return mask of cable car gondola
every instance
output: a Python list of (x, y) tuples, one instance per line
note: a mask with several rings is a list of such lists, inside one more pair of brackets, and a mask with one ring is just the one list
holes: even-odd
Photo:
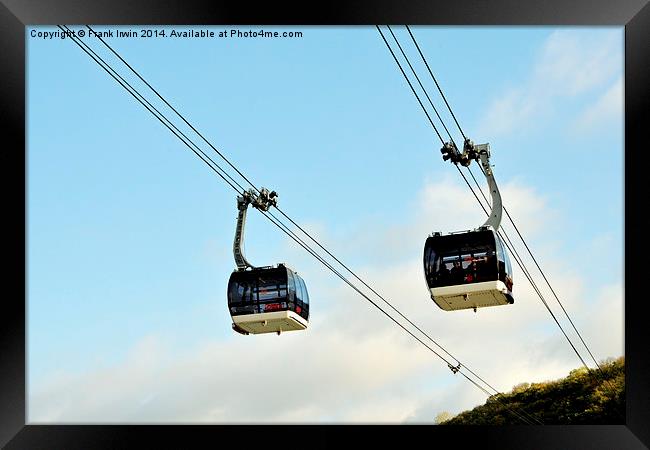
[(489, 162), (489, 144), (475, 145), (466, 139), (463, 154), (458, 151), (453, 143), (445, 144), (441, 151), (445, 160), (449, 159), (464, 166), (469, 166), (472, 160), (480, 160), (490, 189), (492, 200), (492, 210), (488, 219), (482, 226), (474, 230), (443, 235), (437, 231), (427, 238), (424, 248), (424, 269), (425, 279), (433, 301), (442, 309), (448, 311), (467, 309), (472, 309), (476, 312), (479, 307), (505, 305), (515, 303), (512, 291), (512, 269), (506, 249), (497, 233), (500, 224), (502, 208), (501, 199)]
[(276, 203), (277, 194), (262, 188), (258, 197), (252, 189), (237, 197), (238, 215), (237, 227), (233, 247), (233, 251), (237, 268), (230, 276), (227, 293), (229, 311), (233, 322), (232, 329), (244, 335), (276, 332), (278, 336), (282, 331), (303, 330), (307, 328), (309, 315), (309, 296), (303, 279), (294, 271), (281, 263), (276, 266), (254, 267), (245, 258), (243, 252), (243, 235), (248, 204), (264, 211)]
[(279, 263), (276, 267), (264, 267), (241, 271), (234, 271), (231, 275), (228, 286), (228, 305), (233, 321), (233, 327), (236, 331), (254, 334), (306, 329), (308, 324), (309, 308), (309, 298), (303, 279), (291, 269)]

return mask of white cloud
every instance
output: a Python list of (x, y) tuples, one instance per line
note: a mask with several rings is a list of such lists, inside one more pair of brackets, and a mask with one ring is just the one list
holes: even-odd
[(599, 287), (599, 293), (595, 300), (584, 304), (584, 312), (578, 317), (582, 320), (576, 325), (585, 330), (583, 337), (589, 345), (598, 361), (610, 356), (616, 356), (624, 353), (624, 302), (623, 297), (624, 291), (621, 284), (612, 284)]
[(491, 136), (529, 129), (550, 115), (555, 111), (555, 104), (560, 98), (573, 97), (597, 89), (608, 83), (615, 74), (622, 72), (623, 63), (622, 54), (622, 42), (619, 31), (595, 34), (578, 31), (562, 30), (553, 32), (543, 45), (535, 65), (528, 78), (519, 84), (499, 93), (488, 107), (478, 126), (478, 135)]
[(381, 398), (382, 389), (418, 370), (426, 360), (419, 349), (384, 329), (368, 337), (352, 339), (338, 332), (316, 333), (310, 330), (302, 334), (288, 333), (280, 338), (274, 335), (230, 339), (223, 342), (212, 341), (190, 351), (180, 360), (164, 362), (136, 349), (127, 361), (115, 367), (71, 376), (38, 390), (30, 400), (30, 422), (100, 423), (147, 422), (300, 422), (321, 420), (334, 412), (350, 409), (340, 420), (369, 420), (356, 410), (360, 404), (377, 414), (371, 400), (392, 401), (390, 396)]
[(620, 30), (595, 35), (578, 31), (563, 31), (554, 31), (544, 44), (540, 59), (534, 70), (533, 80), (540, 90), (546, 90), (550, 93), (577, 95), (604, 84), (615, 74), (622, 70), (622, 43)]
[[(310, 327), (304, 332), (242, 337), (233, 333), (226, 339), (200, 343), (183, 353), (171, 352), (163, 338), (150, 336), (136, 344), (127, 359), (114, 366), (59, 375), (48, 382), (29, 387), (29, 423), (369, 423), (432, 422), (438, 413), (445, 410), (454, 414), (484, 402), (486, 397), (459, 374), (453, 375), (444, 362), (415, 341), (341, 281), (322, 269), (304, 251), (295, 249), (292, 257), (308, 281), (312, 302)], [(501, 392), (509, 391), (516, 383), (558, 378), (580, 364), (519, 270), (515, 272), (515, 305), (449, 313), (441, 310), (429, 298), (422, 275), (421, 254), (425, 236), (433, 230), (449, 231), (473, 228), (485, 218), (463, 185), (447, 179), (424, 186), (408, 216), (390, 227), (362, 224), (344, 240), (336, 254), (346, 263), (346, 255), (362, 254), (372, 248), (374, 253), (353, 269), (440, 345)], [(621, 298), (617, 286), (605, 286), (597, 303), (586, 297), (584, 274), (569, 272), (553, 259), (547, 259), (550, 277), (565, 306), (599, 356), (618, 356), (622, 350)], [(519, 181), (503, 186), (511, 213), (526, 236), (545, 228), (553, 216), (545, 199)], [(417, 336), (452, 363), (456, 361), (416, 331)], [(311, 223), (319, 240), (328, 240), (324, 227)], [(385, 311), (392, 311), (382, 301), (372, 297)]]
[(575, 122), (576, 129), (582, 132), (594, 129), (596, 127), (605, 123), (609, 120), (617, 119), (621, 121), (622, 127), (623, 111), (623, 83), (622, 78), (618, 78), (612, 85), (599, 99), (587, 108)]

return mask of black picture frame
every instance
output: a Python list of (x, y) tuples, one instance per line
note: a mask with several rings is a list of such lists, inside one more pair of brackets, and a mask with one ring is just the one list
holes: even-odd
[[(531, 1), (505, 0), (409, 1), (366, 0), (353, 2), (334, 1), (285, 5), (267, 2), (253, 7), (248, 3), (198, 2), (194, 0), (153, 1), (99, 0), (81, 2), (73, 0), (0, 0), (0, 93), (5, 165), (2, 180), (4, 205), (12, 214), (4, 214), (8, 269), (6, 276), (0, 332), (0, 445), (10, 449), (131, 448), (146, 443), (146, 448), (187, 448), (199, 441), (211, 446), (225, 445), (243, 435), (246, 442), (236, 445), (266, 445), (283, 437), (294, 443), (319, 447), (334, 446), (361, 438), (368, 444), (403, 445), (411, 442), (429, 446), (445, 443), (462, 446), (476, 444), (484, 448), (517, 449), (602, 449), (648, 448), (650, 444), (650, 378), (647, 335), (648, 303), (639, 280), (648, 279), (642, 274), (641, 257), (649, 254), (644, 234), (650, 223), (643, 219), (647, 188), (642, 184), (646, 137), (643, 116), (650, 104), (650, 7), (647, 0), (627, 0), (614, 2), (603, 0), (563, 0)], [(301, 425), (286, 424), (273, 431), (266, 426), (188, 425), (184, 426), (124, 425), (30, 425), (26, 424), (26, 253), (26, 216), (25, 65), (25, 27), (35, 25), (86, 24), (205, 24), (352, 25), (396, 24), (433, 25), (616, 25), (625, 27), (625, 106), (624, 205), (625, 297), (626, 425), (580, 426), (439, 427), (422, 425), (391, 426)]]

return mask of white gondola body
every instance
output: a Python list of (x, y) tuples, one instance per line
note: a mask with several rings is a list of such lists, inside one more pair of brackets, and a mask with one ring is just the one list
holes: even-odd
[(469, 284), (431, 288), (430, 291), (432, 299), (441, 309), (448, 311), (467, 309), (473, 309), (491, 306), (505, 305), (512, 303), (507, 296), (508, 290), (505, 284), (499, 280)]
[(234, 324), (248, 333), (252, 334), (275, 333), (289, 331), (305, 330), (309, 324), (301, 316), (292, 311), (278, 311), (276, 312), (261, 313), (233, 316), (232, 318)]

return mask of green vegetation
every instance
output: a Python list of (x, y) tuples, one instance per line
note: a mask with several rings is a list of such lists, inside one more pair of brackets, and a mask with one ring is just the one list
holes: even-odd
[(532, 416), (542, 421), (545, 425), (558, 424), (624, 424), (625, 400), (624, 357), (616, 359), (611, 358), (600, 363), (602, 373), (598, 370), (588, 370), (583, 367), (571, 371), (567, 377), (553, 381), (538, 383), (522, 383), (515, 386), (510, 393), (499, 394), (489, 397), (485, 404), (451, 418), (442, 413), (436, 417), (436, 423), (443, 425), (501, 425), (520, 424), (525, 423), (510, 410), (514, 411), (519, 415)]

